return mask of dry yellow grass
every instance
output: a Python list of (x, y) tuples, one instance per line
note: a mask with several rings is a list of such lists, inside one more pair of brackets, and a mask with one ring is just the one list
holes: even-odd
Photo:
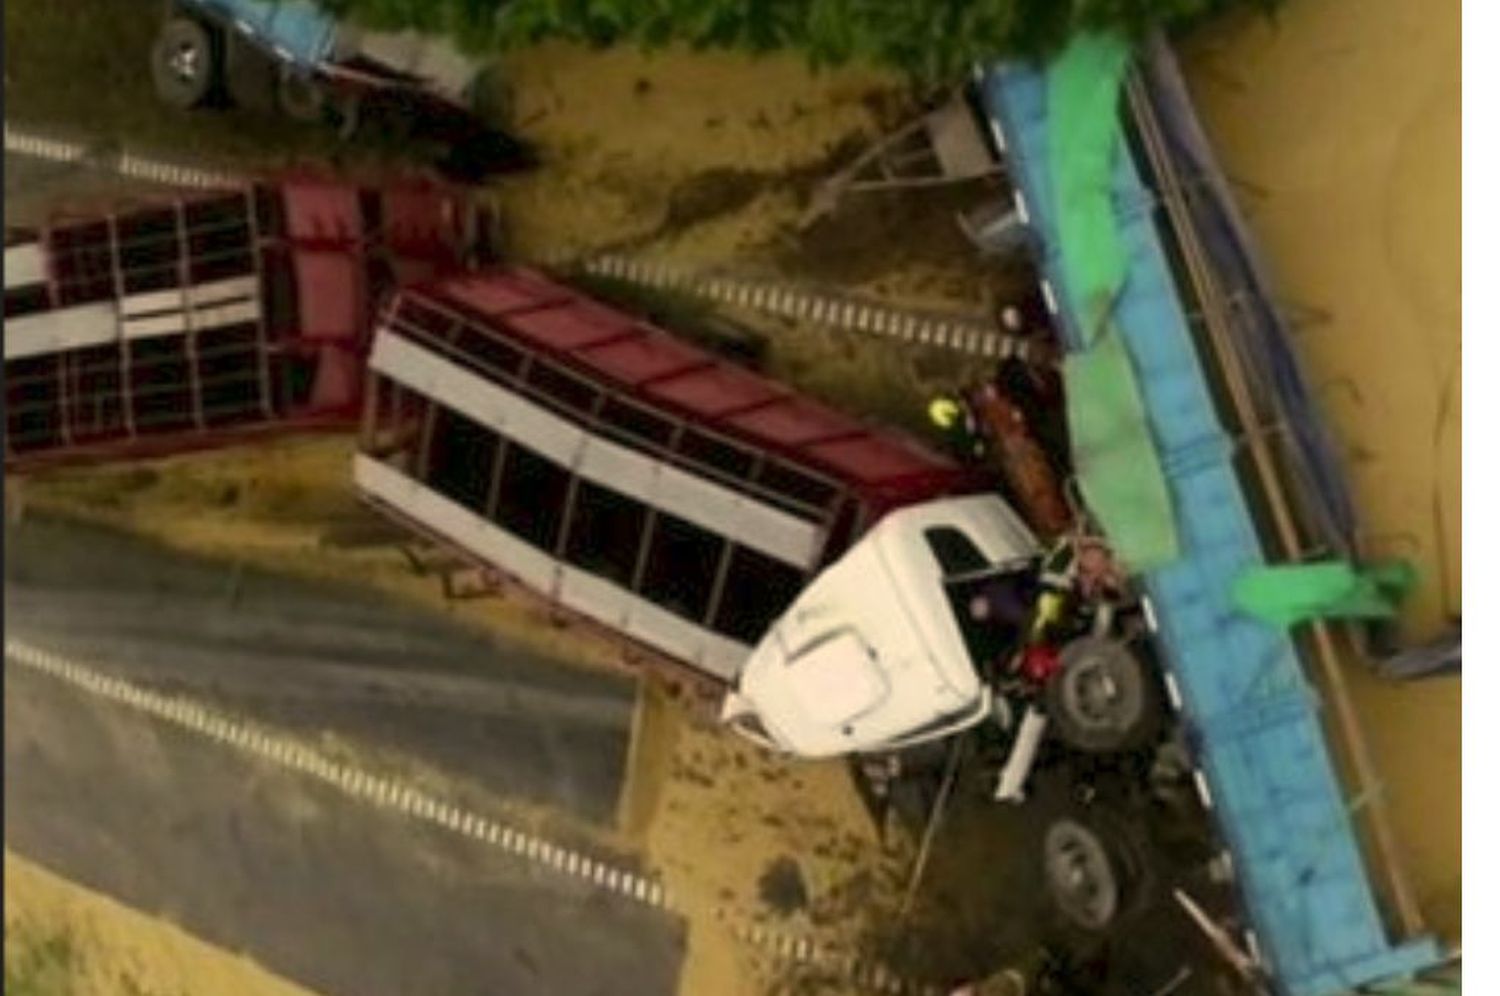
[[(683, 182), (712, 171), (777, 174), (820, 161), (843, 139), (874, 128), (871, 102), (900, 90), (900, 80), (891, 74), (853, 68), (813, 74), (796, 56), (752, 56), (671, 48), (648, 54), (627, 48), (599, 51), (562, 43), (546, 43), (508, 55), (502, 68), (514, 96), (512, 119), (520, 130), (541, 149), (543, 168), (502, 186), (517, 250), (525, 256), (588, 248), (646, 234), (667, 219), (673, 193)], [(745, 234), (765, 233), (759, 210), (732, 212)], [(733, 237), (720, 235), (727, 249), (736, 244)], [(763, 208), (782, 200), (771, 192)]]
[(205, 943), (168, 922), (133, 910), (111, 899), (63, 879), (7, 850), (4, 859), (6, 985), (20, 996), (175, 996), (213, 992), (217, 996), (312, 996), (311, 992), (269, 973), (249, 959)]
[[(1447, 614), (1459, 611), (1460, 588), (1460, 13), (1457, 5), (1385, 0), (1353, 4), (1324, 0), (1290, 0), (1273, 26), (1250, 19), (1231, 19), (1185, 46), (1185, 67), (1202, 115), (1229, 175), (1247, 186), (1243, 202), (1289, 303), (1325, 316), (1304, 326), (1296, 343), (1313, 385), (1344, 446), (1370, 553), (1412, 558), (1423, 580), (1404, 616), (1406, 633), (1416, 640), (1438, 632)], [(1348, 674), (1382, 775), (1423, 908), (1434, 926), (1455, 941), (1461, 929), (1461, 682), (1457, 677), (1395, 685), (1377, 680), (1357, 661)]]

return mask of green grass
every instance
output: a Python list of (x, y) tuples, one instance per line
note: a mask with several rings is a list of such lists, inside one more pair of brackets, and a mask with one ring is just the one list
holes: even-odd
[(759, 52), (781, 49), (797, 50), (816, 67), (859, 61), (889, 65), (931, 82), (960, 78), (972, 64), (1005, 56), (1039, 56), (1059, 49), (1074, 32), (1112, 29), (1138, 37), (1153, 27), (1181, 24), (1239, 5), (1270, 12), (1281, 0), (427, 0), (425, 0), (321, 0), (326, 7), (375, 25), (450, 32), (473, 51), (522, 45), (548, 37), (601, 46), (626, 42), (652, 48), (677, 41), (698, 47), (730, 48)]

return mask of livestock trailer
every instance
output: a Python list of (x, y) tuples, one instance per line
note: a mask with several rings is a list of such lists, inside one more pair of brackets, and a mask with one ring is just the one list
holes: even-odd
[(399, 521), (491, 565), (564, 608), (722, 681), (732, 680), (756, 642), (818, 570), (832, 561), (887, 511), (936, 497), (981, 488), (968, 471), (901, 434), (869, 426), (527, 269), (455, 276), (405, 287), (394, 296), (375, 331), (355, 475), (360, 496)]
[(6, 233), (4, 314), (5, 458), (7, 470), (60, 460), (171, 453), (273, 428), (355, 424), (374, 302), (388, 286), (457, 268), (477, 223), (463, 197), (443, 187), (414, 181), (371, 190), (309, 175), (295, 175), (212, 192), (169, 196), (102, 211), (56, 216), (39, 230)]

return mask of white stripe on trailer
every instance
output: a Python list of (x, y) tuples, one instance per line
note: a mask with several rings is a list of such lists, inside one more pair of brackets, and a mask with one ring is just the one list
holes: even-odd
[[(188, 313), (179, 310), (160, 314), (135, 316), (122, 319), (121, 327), (124, 338), (131, 340), (183, 335), (189, 330)], [(196, 331), (253, 323), (260, 317), (258, 301), (249, 300), (194, 309), (191, 328)]]
[(369, 364), (370, 368), (512, 439), (519, 441), (561, 466), (572, 466), (585, 434), (576, 426), (525, 399), (506, 391), (408, 339), (381, 328), (377, 333)]
[(357, 488), (449, 541), (512, 574), (535, 591), (552, 596), (575, 611), (609, 625), (725, 681), (732, 681), (751, 649), (665, 611), (628, 590), (564, 564), (504, 531), (500, 527), (369, 455), (356, 454), (353, 477)]
[(157, 314), (172, 310), (182, 310), (186, 307), (201, 309), (212, 306), (253, 301), (259, 296), (256, 276), (247, 274), (188, 286), (131, 294), (122, 298), (122, 312), (126, 318)]
[[(188, 329), (201, 330), (255, 322), (261, 315), (257, 280), (252, 274), (177, 288), (134, 294), (122, 299), (122, 335), (131, 340), (187, 333)], [(187, 309), (191, 309), (192, 317), (190, 322)]]
[(644, 454), (588, 435), (571, 422), (389, 330), (379, 330), (370, 362), (371, 368), (533, 450), (582, 477), (801, 569), (811, 566), (818, 558), (824, 537), (820, 526)]
[(101, 301), (6, 319), (3, 326), (4, 358), (10, 361), (117, 342), (119, 334), (119, 315), (114, 301)]
[(45, 252), (39, 242), (31, 242), (10, 246), (5, 249), (4, 262), (4, 286), (7, 291), (18, 288), (44, 284), (47, 280)]

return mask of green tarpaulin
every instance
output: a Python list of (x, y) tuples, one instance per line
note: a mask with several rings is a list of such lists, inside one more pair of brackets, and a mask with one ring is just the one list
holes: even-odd
[(1128, 260), (1110, 194), (1116, 155), (1123, 151), (1117, 111), (1121, 84), (1129, 59), (1129, 47), (1116, 35), (1079, 35), (1047, 70), (1050, 169), (1059, 223), (1059, 248), (1068, 298), (1082, 327), (1085, 349), (1066, 358), (1064, 368), (1068, 418), (1075, 469), (1083, 497), (1122, 560), (1134, 571), (1149, 571), (1176, 560), (1179, 552), (1173, 508), (1131, 360), (1110, 315), (1126, 276)]
[(1116, 553), (1133, 572), (1150, 570), (1175, 560), (1179, 551), (1171, 501), (1150, 432), (1131, 362), (1118, 335), (1110, 331), (1087, 350), (1071, 354), (1064, 360), (1064, 383), (1074, 464), (1083, 498), (1102, 527)]
[(1122, 38), (1105, 34), (1086, 34), (1076, 37), (1047, 71), (1048, 133), (1052, 180), (1056, 198), (1061, 257), (1066, 285), (1088, 345), (1099, 335), (1115, 294), (1125, 279), (1128, 260), (1118, 229), (1111, 198), (1114, 157), (1122, 142), (1117, 119), (1121, 86), (1130, 51)]
[(1232, 585), (1232, 602), (1241, 611), (1274, 625), (1285, 627), (1315, 618), (1351, 618), (1380, 619), (1393, 617), (1399, 603), (1416, 583), (1415, 571), (1408, 563), (1396, 561), (1359, 569), (1346, 561), (1259, 567), (1243, 572)]

